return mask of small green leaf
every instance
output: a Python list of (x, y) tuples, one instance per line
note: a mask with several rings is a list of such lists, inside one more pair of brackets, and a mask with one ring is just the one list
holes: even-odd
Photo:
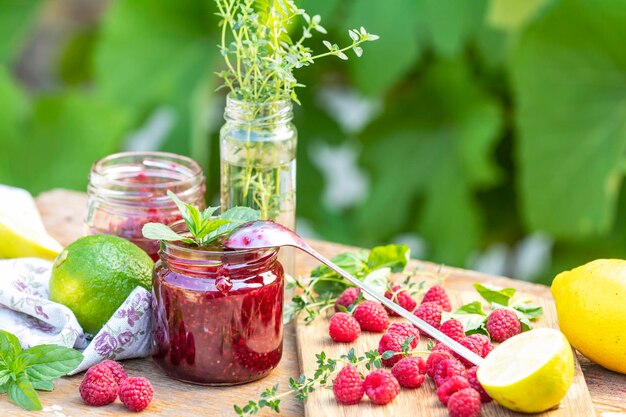
[(399, 245), (389, 244), (391, 245), (379, 246), (373, 248), (368, 257), (368, 265), (371, 270), (386, 267), (390, 267), (392, 272), (400, 272), (404, 270), (410, 258), (410, 250), (408, 246), (404, 245)]
[(2, 330), (0, 330), (0, 367), (13, 371), (16, 365), (16, 358), (19, 353), (22, 349), (17, 337), (10, 333)]
[(25, 372), (22, 372), (16, 376), (16, 380), (9, 382), (7, 391), (9, 400), (19, 406), (27, 410), (41, 410), (42, 408), (37, 394)]
[(260, 211), (256, 210), (246, 207), (232, 207), (223, 213), (218, 217), (221, 219), (226, 219), (235, 222), (245, 223), (261, 219), (260, 218)]
[(217, 206), (215, 207), (207, 207), (203, 212), (202, 211), (201, 218), (206, 221), (210, 219), (210, 217), (214, 215), (215, 211), (216, 211), (220, 208)]
[(49, 392), (54, 390), (54, 385), (52, 381), (48, 380), (43, 380), (45, 381), (31, 381), (32, 384), (35, 390), (47, 391)]
[[(377, 294), (383, 295), (387, 287), (389, 282), (389, 278), (391, 274), (391, 269), (387, 267), (378, 269), (370, 273), (362, 279), (363, 283), (367, 285), (374, 290)], [(363, 292), (363, 298), (370, 300), (374, 300), (375, 299), (368, 294)]]
[(513, 307), (516, 311), (524, 314), (524, 316), (530, 319), (534, 319), (543, 315), (543, 309), (541, 306), (537, 306), (526, 304), (520, 304)]
[(212, 232), (216, 231), (216, 230), (225, 225), (232, 222), (231, 220), (218, 218), (213, 220), (207, 221), (194, 237), (199, 240), (203, 239), (206, 236)]
[(486, 314), (483, 310), (481, 303), (477, 301), (467, 304), (463, 305), (454, 312), (457, 314), (477, 314), (485, 316)]
[(185, 241), (187, 238), (174, 232), (171, 228), (163, 224), (157, 223), (146, 223), (142, 229), (142, 233), (144, 237), (148, 239), (168, 241)]
[(75, 350), (61, 346), (55, 345), (39, 345), (30, 348), (22, 352), (19, 356), (27, 367), (26, 372), (32, 381), (40, 381), (58, 378), (65, 375), (77, 367), (83, 359), (83, 354)]
[(386, 350), (382, 355), (382, 359), (384, 359), (386, 360), (391, 358), (397, 353), (392, 350)]
[(507, 306), (510, 300), (515, 294), (516, 290), (513, 288), (507, 288), (503, 289), (492, 285), (486, 284), (475, 283), (474, 286), (480, 295), (487, 301), (491, 303), (495, 303)]
[(195, 235), (196, 230), (196, 226), (199, 222), (201, 216), (197, 208), (191, 205), (180, 200), (176, 194), (168, 190), (167, 194), (174, 202), (178, 208), (181, 213), (183, 219), (187, 225), (190, 232)]

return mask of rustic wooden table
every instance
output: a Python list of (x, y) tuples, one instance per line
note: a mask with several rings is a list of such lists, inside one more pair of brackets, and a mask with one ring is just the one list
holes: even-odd
[[(219, 388), (200, 387), (175, 381), (166, 377), (147, 359), (135, 360), (124, 362), (130, 374), (147, 376), (153, 382), (156, 392), (154, 401), (144, 415), (193, 416), (199, 415), (222, 416), (234, 415), (231, 404), (243, 404), (249, 399), (256, 399), (261, 390), (278, 382), (285, 387), (290, 376), (299, 376), (299, 371), (294, 326), (289, 324), (285, 329), (284, 354), (279, 367), (268, 377), (258, 382), (235, 387)], [(54, 190), (38, 196), (37, 203), (48, 231), (65, 246), (83, 234), (82, 219), (85, 203), (85, 194), (58, 190)], [(609, 371), (579, 356), (597, 416), (604, 417), (626, 417), (626, 376)], [(59, 379), (52, 393), (41, 393), (41, 399), (47, 414), (62, 416), (131, 414), (118, 402), (110, 406), (99, 408), (85, 407), (78, 394), (78, 387), (82, 376)], [(500, 277), (495, 277), (460, 269), (444, 267), (443, 272), (447, 275), (446, 286), (450, 288), (464, 289), (479, 281), (486, 281), (503, 286), (513, 286), (525, 292), (550, 297), (549, 287)], [(281, 416), (303, 416), (303, 407), (296, 399), (285, 399), (281, 405)], [(312, 242), (317, 249), (328, 257), (352, 248), (326, 242)], [(306, 275), (316, 263), (306, 256), (297, 256), (297, 274)], [(0, 414), (5, 415), (39, 415), (36, 413), (27, 413), (4, 401), (0, 401)], [(413, 261), (413, 266), (436, 268), (431, 264)]]

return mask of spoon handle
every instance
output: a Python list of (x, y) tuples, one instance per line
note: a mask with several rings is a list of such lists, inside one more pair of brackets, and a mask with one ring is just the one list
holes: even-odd
[(423, 331), (449, 348), (473, 364), (479, 366), (483, 363), (483, 358), (468, 349), (402, 307), (374, 291), (373, 289), (344, 270), (306, 244), (299, 247), (318, 260), (375, 299), (391, 310), (397, 313), (419, 329)]

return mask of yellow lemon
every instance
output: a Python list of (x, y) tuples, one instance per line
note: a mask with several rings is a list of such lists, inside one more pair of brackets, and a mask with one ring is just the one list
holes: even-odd
[(551, 290), (556, 303), (559, 326), (574, 348), (591, 360), (610, 370), (626, 374), (626, 261), (615, 259), (599, 259), (557, 275), (552, 284)]
[(63, 248), (59, 243), (47, 234), (32, 197), (27, 191), (17, 188), (0, 185), (0, 258), (35, 257), (47, 259), (54, 259)]
[(499, 404), (514, 411), (529, 413), (538, 413), (556, 407), (566, 394), (572, 382), (574, 371), (574, 360), (572, 350), (565, 336), (556, 329), (540, 328), (523, 333), (507, 340), (495, 348), (486, 358), (484, 362), (477, 370), (477, 378), (487, 393)]

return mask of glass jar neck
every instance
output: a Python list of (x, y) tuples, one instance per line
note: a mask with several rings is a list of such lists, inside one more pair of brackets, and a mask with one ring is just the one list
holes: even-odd
[(192, 159), (179, 155), (163, 152), (125, 152), (107, 156), (93, 164), (89, 177), (88, 192), (91, 198), (111, 205), (130, 206), (149, 205), (156, 208), (175, 208), (175, 204), (167, 195), (168, 190), (178, 195), (184, 201), (195, 201), (198, 197), (204, 195), (205, 180), (201, 167)]
[(226, 122), (238, 124), (251, 125), (257, 127), (265, 127), (269, 128), (276, 127), (280, 127), (291, 123), (293, 116), (293, 105), (291, 100), (287, 99), (265, 103), (256, 103), (239, 100), (229, 95), (226, 100), (226, 105), (224, 114), (224, 118)]
[[(159, 255), (161, 260), (170, 271), (203, 278), (217, 278), (221, 276), (227, 276), (232, 279), (239, 277), (245, 278), (268, 270), (277, 261), (278, 248), (272, 248), (253, 250), (209, 250), (177, 241), (173, 242), (162, 241)], [(188, 229), (184, 221), (177, 221), (169, 226), (178, 234), (188, 233)]]

